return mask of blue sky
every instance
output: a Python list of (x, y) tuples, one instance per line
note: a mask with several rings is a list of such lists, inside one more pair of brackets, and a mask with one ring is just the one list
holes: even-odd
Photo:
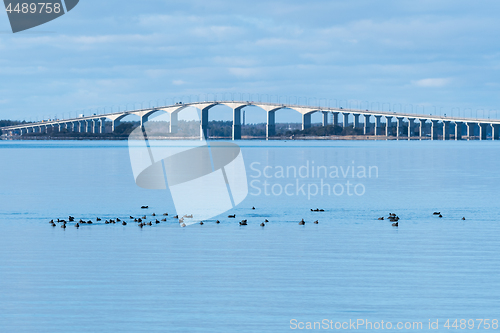
[[(314, 98), (326, 99), (320, 102), (355, 107), (418, 111), (454, 114), (467, 109), (500, 118), (500, 74), (499, 19), (500, 1), (331, 1), (200, 1), (196, 0), (168, 1), (159, 0), (123, 1), (82, 0), (74, 10), (58, 19), (28, 31), (15, 34), (11, 33), (6, 13), (0, 13), (0, 118), (24, 119), (74, 115), (83, 111), (87, 113), (136, 106), (169, 102), (181, 96), (232, 93), (236, 98), (243, 94), (259, 94), (262, 100), (280, 97), (281, 101), (316, 103)], [(265, 121), (265, 116), (257, 111), (255, 120), (247, 111), (247, 121)], [(226, 119), (230, 115), (225, 110), (211, 119)], [(284, 115), (281, 120), (296, 120), (296, 115)]]

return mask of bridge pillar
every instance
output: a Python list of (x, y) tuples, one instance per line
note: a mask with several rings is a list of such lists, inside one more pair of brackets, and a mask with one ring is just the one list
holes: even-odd
[(354, 120), (353, 128), (354, 126), (354, 128), (358, 128), (360, 124), (359, 120), (360, 114), (353, 114)]
[(375, 127), (375, 134), (376, 136), (381, 135), (381, 117), (383, 116), (379, 115), (375, 115), (376, 120)]
[(450, 121), (443, 121), (443, 140), (449, 140), (450, 138)]
[(349, 113), (343, 113), (343, 128), (347, 128), (348, 125)]
[(32, 133), (33, 132), (33, 128), (32, 127), (28, 127), (27, 129), (27, 133)]
[(25, 128), (20, 128), (20, 134), (21, 136), (27, 133), (26, 131), (28, 130)]
[(338, 118), (339, 112), (332, 112), (333, 118), (333, 126), (339, 126)]
[(99, 121), (100, 128), (99, 129), (99, 133), (101, 134), (105, 134), (105, 126), (106, 118), (100, 118)]
[(431, 125), (431, 140), (437, 140), (438, 138), (437, 125), (439, 121), (437, 120), (431, 120), (432, 124)]
[(324, 126), (328, 126), (328, 112), (326, 111), (322, 111), (323, 116), (322, 125)]
[(179, 132), (178, 131), (178, 112), (173, 112), (171, 113), (170, 114), (170, 132), (171, 134)]
[(423, 138), (425, 133), (424, 134), (424, 129), (425, 123), (427, 119), (419, 119), (420, 123), (419, 130), (419, 134), (420, 140)]
[(408, 118), (408, 137), (410, 140), (411, 136), (412, 128), (414, 124), (415, 118)]
[(390, 132), (391, 121), (393, 117), (391, 116), (387, 116), (385, 117), (386, 119), (386, 136), (389, 136)]
[(234, 109), (233, 110), (233, 117), (232, 136), (232, 140), (241, 140), (241, 109), (244, 107), (238, 107)]
[(365, 117), (364, 124), (364, 135), (368, 135), (369, 131), (370, 121), (370, 116), (369, 114), (365, 114), (364, 117)]
[(92, 132), (93, 122), (92, 120), (86, 120), (85, 123), (85, 128), (86, 126), (85, 131), (86, 133), (90, 133)]
[(486, 140), (487, 138), (487, 126), (489, 125), (482, 123), (480, 123), (479, 126), (479, 136), (480, 140)]
[(404, 117), (397, 117), (397, 127), (396, 134), (397, 138), (399, 138), (401, 134), (401, 131), (403, 127), (403, 123)]
[(475, 136), (475, 123), (466, 123), (467, 127), (467, 134), (468, 140), (469, 140)]
[(499, 140), (500, 138), (500, 125), (496, 124), (491, 124), (492, 130), (492, 140)]
[(463, 122), (455, 122), (455, 140), (462, 140), (462, 134)]
[(112, 132), (114, 133), (116, 129), (120, 124), (120, 120), (119, 119), (116, 119), (112, 120)]
[(201, 109), (201, 114), (200, 133), (200, 140), (208, 140), (209, 136), (209, 116), (208, 111), (209, 113), (209, 108), (203, 108), (205, 109)]
[(270, 137), (275, 135), (275, 111), (268, 111), (267, 114), (266, 136), (267, 140)]
[(303, 130), (307, 129), (311, 127), (311, 115), (310, 113), (308, 114), (303, 114), (302, 117), (302, 130)]
[(92, 122), (92, 132), (93, 134), (97, 134), (99, 133), (99, 129), (98, 127), (99, 123), (99, 119), (93, 119)]

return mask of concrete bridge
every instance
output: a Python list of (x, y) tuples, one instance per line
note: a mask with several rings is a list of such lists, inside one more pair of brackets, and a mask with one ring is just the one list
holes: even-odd
[[(179, 103), (173, 105), (146, 109), (127, 111), (69, 119), (38, 122), (0, 128), (3, 132), (12, 135), (24, 135), (28, 133), (46, 133), (48, 129), (59, 131), (63, 129), (74, 132), (87, 133), (105, 133), (105, 124), (107, 120), (112, 123), (111, 130), (114, 131), (124, 117), (131, 115), (140, 116), (141, 127), (154, 114), (158, 112), (166, 112), (170, 114), (170, 133), (176, 133), (178, 128), (178, 113), (190, 106), (201, 110), (200, 136), (207, 138), (209, 126), (208, 116), (210, 109), (218, 105), (224, 105), (230, 107), (233, 111), (232, 140), (241, 139), (241, 115), (244, 108), (254, 106), (267, 112), (266, 138), (276, 135), (275, 112), (285, 109), (290, 109), (300, 113), (302, 117), (302, 129), (311, 128), (311, 115), (317, 112), (322, 113), (322, 126), (330, 125), (329, 118), (333, 119), (332, 124), (345, 127), (363, 128), (363, 133), (367, 135), (372, 133), (378, 136), (388, 136), (393, 135), (401, 139), (408, 139), (413, 136), (424, 137), (428, 136), (433, 140), (439, 139), (448, 140), (452, 137), (456, 140), (461, 140), (465, 133), (468, 138), (477, 136), (480, 140), (485, 140), (491, 135), (492, 140), (498, 140), (500, 136), (500, 120), (478, 119), (427, 115), (337, 108), (315, 107), (274, 103), (223, 101), (215, 101), (211, 102)], [(395, 128), (395, 133), (390, 132)], [(340, 117), (342, 123), (338, 122)]]

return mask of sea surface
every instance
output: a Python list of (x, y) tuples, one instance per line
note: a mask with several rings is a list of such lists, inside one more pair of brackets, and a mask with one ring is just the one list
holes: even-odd
[[(499, 331), (493, 321), (500, 319), (500, 141), (239, 141), (245, 163), (249, 194), (243, 202), (233, 209), (209, 220), (182, 228), (174, 217), (175, 209), (170, 191), (142, 189), (135, 184), (127, 142), (83, 141), (0, 141), (0, 332), (289, 332), (317, 322), (316, 331), (354, 331), (350, 323), (349, 329), (335, 329), (350, 322), (391, 323), (393, 331), (428, 332), (464, 331), (471, 332)], [(48, 224), (51, 219), (67, 219), (69, 215), (95, 222), (77, 229), (70, 222), (66, 229)], [(149, 222), (167, 212), (167, 222), (141, 228), (128, 217), (146, 215)], [(164, 146), (189, 147), (197, 142), (166, 142)], [(400, 216), (398, 228), (386, 219), (390, 212)], [(422, 329), (404, 329), (405, 323), (422, 322)], [(117, 217), (130, 223), (126, 225), (102, 223)], [(490, 329), (478, 328), (478, 319), (489, 319)], [(458, 329), (444, 327), (448, 319), (457, 321)], [(360, 325), (358, 331), (380, 331)], [(438, 329), (429, 329), (429, 321), (437, 323)], [(248, 226), (238, 225), (243, 218), (248, 220)], [(467, 321), (466, 328), (460, 327), (461, 318)], [(432, 212), (441, 212), (442, 219)]]

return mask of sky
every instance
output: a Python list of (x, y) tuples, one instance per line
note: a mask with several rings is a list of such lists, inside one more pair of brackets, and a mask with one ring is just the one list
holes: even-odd
[[(168, 104), (174, 101), (191, 101), (217, 98), (271, 101), (290, 103), (441, 114), (466, 115), (500, 118), (500, 20), (500, 2), (493, 0), (476, 2), (456, 0), (314, 1), (297, 1), (255, 0), (251, 1), (195, 0), (170, 1), (160, 0), (125, 1), (80, 0), (78, 6), (64, 16), (28, 31), (12, 34), (6, 12), (0, 13), (0, 119), (35, 120), (45, 118), (65, 118), (79, 114), (99, 113)], [(255, 108), (246, 112), (247, 122), (265, 122), (265, 112)], [(231, 112), (222, 108), (209, 116), (211, 120), (230, 120)], [(301, 117), (292, 111), (283, 112), (276, 121), (298, 121)]]

